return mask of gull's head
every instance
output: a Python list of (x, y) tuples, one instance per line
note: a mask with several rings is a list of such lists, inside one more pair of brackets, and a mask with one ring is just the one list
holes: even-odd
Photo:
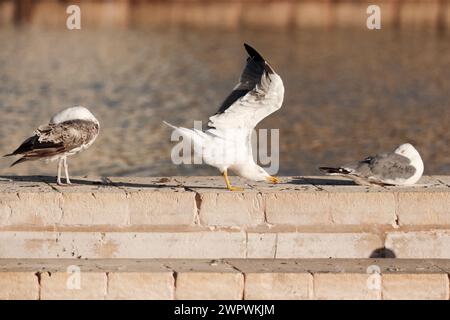
[(253, 179), (259, 181), (264, 181), (275, 184), (278, 183), (279, 183), (279, 179), (267, 173), (268, 172), (261, 167), (257, 166), (256, 168), (257, 174), (256, 172), (257, 176), (256, 179)]
[(420, 158), (420, 156), (419, 152), (415, 149), (413, 145), (409, 143), (405, 143), (396, 148), (394, 152), (397, 154), (401, 155), (408, 158), (409, 159)]
[(400, 145), (394, 152), (397, 154), (401, 155), (409, 159), (411, 165), (416, 169), (413, 176), (408, 179), (404, 184), (406, 185), (409, 184), (413, 184), (415, 183), (421, 178), (424, 171), (424, 164), (422, 159), (419, 153), (411, 144), (407, 143)]
[(238, 175), (246, 179), (252, 180), (255, 181), (264, 181), (272, 183), (277, 183), (279, 182), (277, 178), (272, 176), (268, 173), (263, 168), (256, 164), (252, 162), (245, 164), (241, 164), (241, 165), (233, 169)]
[(58, 113), (51, 118), (50, 123), (52, 124), (56, 124), (72, 120), (82, 120), (91, 121), (99, 125), (98, 121), (94, 116), (87, 108), (81, 106), (78, 106), (74, 107), (68, 108)]

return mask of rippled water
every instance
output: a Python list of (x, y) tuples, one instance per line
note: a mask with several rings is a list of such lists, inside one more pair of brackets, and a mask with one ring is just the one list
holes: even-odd
[[(357, 31), (307, 31), (286, 33), (282, 32), (231, 32), (188, 30), (146, 30), (72, 31), (4, 29), (0, 33), (0, 152), (8, 153), (39, 125), (47, 122), (51, 115), (64, 107), (80, 104), (88, 106), (100, 120), (102, 128), (100, 137), (90, 150), (72, 158), (70, 162), (73, 174), (130, 175), (216, 174), (215, 170), (204, 166), (174, 166), (170, 160), (170, 130), (162, 124), (162, 120), (191, 127), (194, 120), (206, 120), (217, 108), (236, 82), (244, 62), (245, 54), (241, 44), (246, 40), (260, 50), (284, 79), (286, 90), (284, 107), (261, 123), (261, 128), (280, 128), (280, 175), (318, 174), (317, 165), (346, 162), (373, 152), (389, 150), (406, 141), (414, 143), (423, 155), (427, 174), (450, 174), (450, 124), (450, 37), (418, 32)], [(33, 162), (9, 169), (7, 159), (2, 159), (0, 174), (55, 174), (56, 166)]]

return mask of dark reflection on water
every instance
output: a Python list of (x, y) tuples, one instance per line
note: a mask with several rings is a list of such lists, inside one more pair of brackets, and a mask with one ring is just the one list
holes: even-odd
[[(282, 109), (261, 123), (260, 128), (280, 128), (280, 175), (318, 174), (316, 166), (350, 161), (373, 152), (389, 150), (406, 141), (415, 144), (423, 156), (427, 174), (450, 174), (449, 130), (450, 116), (450, 37), (406, 30), (396, 33), (373, 31), (358, 32), (344, 30), (287, 32), (229, 32), (193, 30), (37, 31), (5, 29), (0, 31), (0, 118), (0, 152), (7, 153), (38, 125), (47, 121), (53, 113), (63, 107), (79, 104), (89, 106), (101, 121), (102, 131), (98, 141), (89, 151), (74, 158), (71, 162), (74, 174), (137, 175), (214, 174), (215, 170), (202, 166), (174, 166), (170, 160), (170, 130), (162, 125), (161, 120), (192, 127), (194, 120), (206, 120), (217, 108), (236, 82), (244, 62), (245, 54), (241, 44), (245, 41), (251, 43), (262, 52), (284, 79), (286, 90), (285, 102)], [(55, 166), (44, 166), (40, 163), (30, 163), (11, 169), (2, 169), (2, 174), (54, 174)], [(8, 164), (2, 159), (1, 166)]]

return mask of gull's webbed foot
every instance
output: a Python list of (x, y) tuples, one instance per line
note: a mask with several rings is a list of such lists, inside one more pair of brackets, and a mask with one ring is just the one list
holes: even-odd
[(228, 190), (231, 191), (244, 191), (244, 188), (239, 187), (235, 187), (232, 186), (228, 187)]

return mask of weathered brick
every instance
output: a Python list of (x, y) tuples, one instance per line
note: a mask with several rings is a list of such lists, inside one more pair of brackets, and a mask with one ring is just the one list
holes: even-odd
[(191, 192), (176, 192), (133, 192), (129, 193), (129, 198), (131, 221), (131, 225), (190, 225), (194, 224), (194, 220), (197, 210), (195, 202), (195, 193)]
[(172, 272), (114, 272), (108, 274), (108, 290), (107, 299), (111, 299), (156, 300), (168, 300), (174, 298), (174, 280)]
[(338, 189), (336, 192), (330, 192), (328, 201), (329, 201), (333, 224), (344, 225), (394, 225), (396, 220), (395, 209), (395, 198), (393, 194), (389, 192), (374, 192), (370, 193), (364, 192), (344, 192)]
[(330, 206), (327, 192), (293, 192), (275, 193), (273, 192), (266, 195), (266, 212), (267, 222), (271, 224), (292, 225), (318, 225), (331, 223)]
[(175, 297), (179, 300), (214, 300), (218, 299), (223, 300), (235, 300), (242, 299), (244, 286), (244, 276), (240, 273), (205, 273), (201, 272), (183, 273), (177, 273), (176, 282)]
[(32, 272), (0, 272), (0, 300), (35, 300), (39, 299), (39, 288), (38, 277)]
[(449, 299), (449, 279), (447, 274), (382, 274), (382, 285), (383, 289), (382, 293), (383, 299), (392, 300), (445, 300)]
[(376, 249), (383, 247), (383, 241), (376, 235), (368, 233), (278, 233), (276, 253), (276, 258), (369, 258)]
[(213, 231), (183, 232), (174, 231), (170, 232), (108, 232), (104, 233), (98, 232), (18, 232), (6, 231), (0, 233), (0, 257), (5, 258), (71, 258), (75, 257), (86, 258), (132, 258), (136, 259), (149, 258), (244, 258), (246, 249), (245, 236), (244, 232)]
[(402, 192), (398, 194), (398, 208), (399, 224), (408, 226), (413, 225), (443, 225), (450, 226), (450, 189), (449, 192)]
[(266, 214), (268, 223), (299, 226), (306, 225), (355, 225), (384, 224), (391, 225), (395, 224), (396, 217), (395, 212), (395, 199), (393, 193), (387, 192), (374, 192), (372, 193), (352, 191), (348, 191), (343, 187), (326, 187), (328, 192), (323, 191), (309, 192), (286, 192), (272, 193), (267, 196), (267, 205)]
[(8, 205), (11, 209), (11, 216), (5, 224), (10, 225), (22, 225), (45, 226), (57, 224), (61, 219), (62, 215), (61, 204), (61, 195), (55, 192), (49, 192), (31, 193), (26, 192), (22, 193), (19, 193), (8, 200)]
[(306, 299), (311, 299), (313, 294), (313, 276), (308, 273), (249, 273), (245, 275), (245, 294), (244, 299), (249, 300), (254, 300), (281, 299), (285, 300)]
[[(107, 284), (107, 277), (105, 273), (84, 272), (76, 273), (59, 272), (51, 273), (45, 272), (41, 274), (41, 300), (69, 300), (80, 299), (91, 300), (104, 299), (106, 294)], [(79, 276), (80, 281), (78, 282), (75, 278)]]
[(213, 232), (209, 231), (202, 231), (198, 232), (189, 232), (133, 233), (112, 233), (108, 234), (105, 240), (115, 242), (119, 247), (116, 256), (127, 258), (212, 258), (221, 258), (228, 257), (233, 258), (244, 257), (245, 253), (245, 234), (241, 232), (237, 232), (217, 231)]
[(396, 232), (388, 233), (386, 237), (386, 247), (394, 252), (397, 258), (403, 258), (448, 259), (450, 258), (450, 231), (446, 230), (438, 230), (436, 231), (401, 232)]
[(218, 193), (210, 192), (202, 192), (200, 195), (201, 202), (199, 216), (200, 214), (200, 223), (203, 225), (216, 226), (235, 226), (239, 227), (252, 226), (256, 226), (264, 223), (264, 205), (262, 195), (256, 192), (241, 193), (223, 192)]
[(350, 273), (318, 273), (314, 275), (314, 294), (316, 299), (343, 300), (376, 300), (381, 299), (381, 281), (377, 280), (380, 286), (372, 286), (370, 277), (379, 277), (379, 275), (360, 274)]
[(63, 212), (63, 216), (61, 222), (62, 225), (110, 225), (123, 226), (129, 224), (129, 210), (125, 192), (99, 192), (95, 193), (81, 192), (70, 192), (63, 194), (63, 200), (62, 204)]
[(275, 257), (277, 241), (277, 233), (247, 233), (247, 253), (246, 258), (273, 258)]
[(10, 198), (16, 197), (16, 195), (14, 194), (1, 194), (0, 197), (0, 226), (8, 225), (9, 221), (10, 218), (12, 214), (12, 210), (9, 203), (10, 202)]

